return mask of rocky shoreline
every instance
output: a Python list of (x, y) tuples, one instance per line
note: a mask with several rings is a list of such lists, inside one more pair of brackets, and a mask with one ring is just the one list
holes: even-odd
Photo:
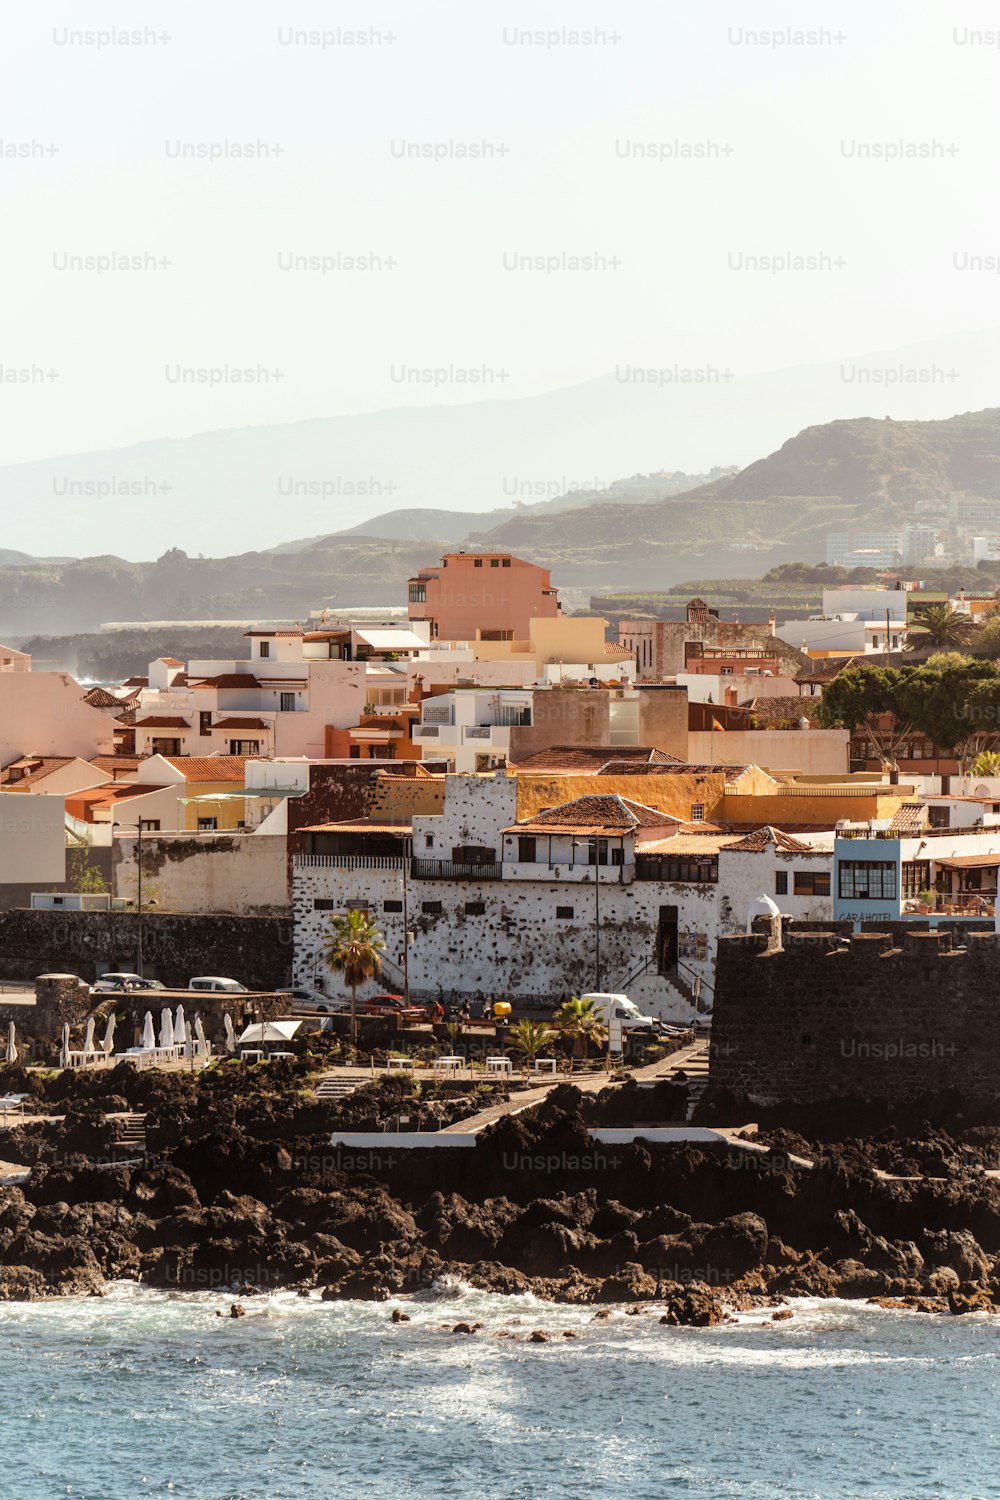
[[(487, 1096), (423, 1089), (399, 1078), (365, 1087), (340, 1103), (316, 1101), (304, 1064), (291, 1063), (250, 1070), (231, 1064), (198, 1075), (141, 1073), (125, 1066), (104, 1074), (0, 1074), (0, 1092), (31, 1090), (41, 1111), (62, 1115), (8, 1130), (1, 1155), (32, 1169), (29, 1181), (0, 1189), (0, 1300), (101, 1294), (109, 1280), (130, 1279), (177, 1291), (226, 1290), (240, 1297), (287, 1288), (332, 1299), (398, 1300), (452, 1276), (493, 1293), (533, 1292), (542, 1299), (607, 1309), (612, 1303), (653, 1310), (666, 1324), (710, 1326), (735, 1311), (778, 1309), (793, 1297), (848, 1297), (924, 1312), (1000, 1311), (1000, 1181), (984, 1173), (1000, 1165), (1000, 1125), (961, 1119), (889, 1123), (866, 1138), (773, 1128), (757, 1137), (765, 1152), (715, 1145), (598, 1145), (588, 1132), (596, 1124), (671, 1118), (669, 1088), (640, 1090), (625, 1084), (588, 1096), (565, 1084), (534, 1109), (501, 1118), (472, 1150), (338, 1151), (328, 1144), (334, 1130), (379, 1130), (404, 1108), (428, 1129), (475, 1112)], [(146, 1149), (137, 1159), (114, 1117), (130, 1110), (145, 1112)]]

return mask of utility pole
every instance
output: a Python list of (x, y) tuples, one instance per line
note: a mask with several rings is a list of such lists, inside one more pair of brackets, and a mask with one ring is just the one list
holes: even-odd
[(600, 905), (599, 901), (600, 883), (600, 841), (598, 837), (595, 847), (595, 983), (596, 992), (601, 993), (600, 923)]
[(406, 844), (404, 840), (403, 870), (402, 875), (402, 904), (403, 926), (403, 959), (404, 997), (407, 1008), (410, 1003), (410, 994), (408, 964), (408, 952), (409, 948), (407, 870), (408, 863), (412, 853), (412, 843), (410, 854), (406, 849)]
[(139, 815), (137, 829), (137, 947), (136, 974), (142, 979), (143, 946), (142, 921), (142, 876), (143, 872), (142, 859), (142, 819)]

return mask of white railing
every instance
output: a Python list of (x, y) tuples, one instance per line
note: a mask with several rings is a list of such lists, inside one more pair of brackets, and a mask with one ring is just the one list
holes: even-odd
[(341, 855), (305, 854), (295, 856), (294, 864), (298, 868), (384, 869), (400, 869), (406, 864), (406, 855)]

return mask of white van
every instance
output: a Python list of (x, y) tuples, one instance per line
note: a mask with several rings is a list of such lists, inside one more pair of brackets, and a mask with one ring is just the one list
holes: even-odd
[(189, 980), (188, 989), (200, 991), (219, 991), (236, 994), (244, 994), (249, 993), (246, 986), (231, 978), (212, 976), (200, 976)]
[(593, 1002), (595, 1012), (605, 1025), (609, 1025), (612, 1019), (620, 1021), (623, 1031), (629, 1032), (650, 1031), (655, 1032), (660, 1029), (660, 1021), (641, 1013), (636, 1005), (623, 993), (591, 993), (581, 996), (581, 1000)]

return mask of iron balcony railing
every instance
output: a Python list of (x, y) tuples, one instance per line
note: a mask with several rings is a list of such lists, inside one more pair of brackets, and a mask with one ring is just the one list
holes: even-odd
[(498, 862), (460, 862), (414, 857), (411, 863), (411, 876), (415, 879), (444, 879), (478, 881), (494, 881), (502, 878), (502, 865)]

